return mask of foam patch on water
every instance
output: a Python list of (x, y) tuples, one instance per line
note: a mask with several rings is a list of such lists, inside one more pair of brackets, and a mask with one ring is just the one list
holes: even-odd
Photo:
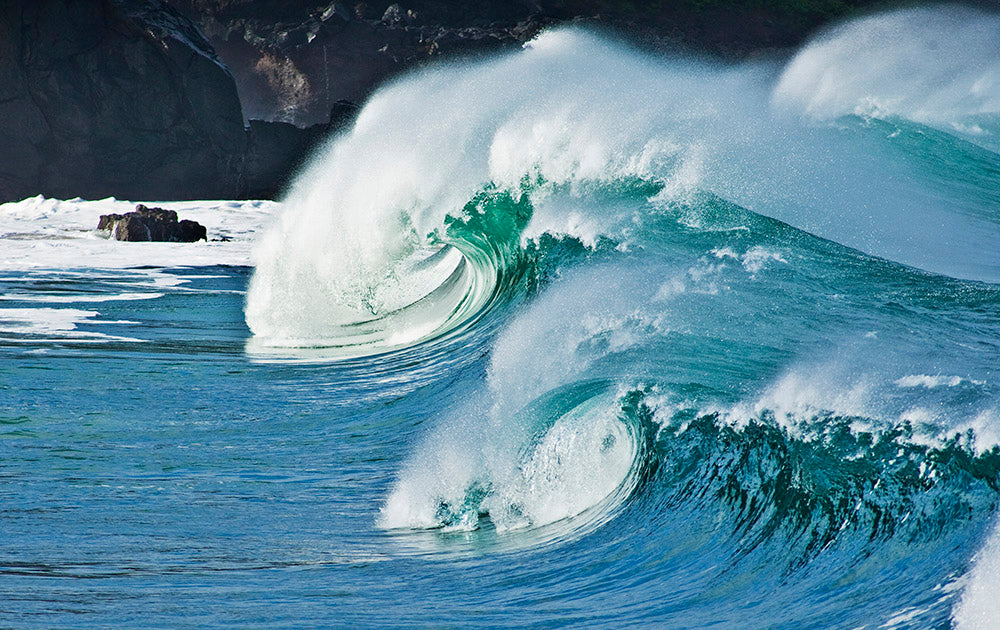
[(0, 204), (0, 271), (96, 269), (120, 269), (139, 266), (169, 267), (249, 264), (253, 236), (271, 221), (280, 204), (267, 201), (223, 201), (149, 202), (145, 204), (176, 211), (181, 219), (195, 220), (207, 228), (209, 242), (185, 243), (119, 242), (96, 230), (100, 215), (114, 213), (121, 214), (135, 210), (135, 203), (112, 198), (92, 201), (79, 199), (61, 200), (38, 196), (18, 202)]
[(908, 388), (921, 387), (929, 389), (933, 389), (939, 387), (956, 387), (966, 383), (973, 385), (984, 385), (985, 381), (964, 378), (959, 376), (932, 375), (920, 374), (914, 374), (905, 376), (895, 381), (896, 385), (903, 388)]
[(163, 297), (164, 293), (153, 293), (124, 293), (105, 295), (98, 295), (76, 294), (71, 295), (57, 294), (41, 294), (37, 293), (23, 294), (19, 293), (0, 295), (0, 301), (37, 302), (66, 304), (77, 303), (90, 303), (113, 302), (147, 300)]
[(729, 247), (715, 249), (711, 252), (717, 259), (731, 259), (739, 262), (748, 273), (755, 274), (763, 270), (770, 264), (774, 262), (788, 264), (788, 262), (780, 252), (770, 250), (761, 246), (753, 246), (741, 255), (736, 253)]
[(18, 336), (3, 339), (8, 342), (36, 343), (41, 342), (82, 342), (87, 343), (116, 341), (121, 342), (141, 342), (141, 339), (111, 335), (78, 329), (80, 324), (120, 324), (133, 322), (98, 320), (100, 313), (95, 311), (67, 308), (10, 308), (0, 310), (0, 334)]

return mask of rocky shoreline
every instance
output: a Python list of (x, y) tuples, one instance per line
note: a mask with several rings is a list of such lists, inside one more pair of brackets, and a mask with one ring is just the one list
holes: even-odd
[(316, 144), (351, 121), (359, 104), (384, 82), (402, 72), (444, 58), (479, 55), (520, 46), (547, 25), (579, 21), (624, 33), (653, 49), (688, 47), (730, 56), (746, 55), (760, 49), (797, 44), (823, 22), (878, 3), (874, 0), (773, 0), (750, 9), (735, 0), (683, 0), (671, 3), (552, 0), (480, 0), (468, 3), (416, 0), (410, 5), (374, 2), (357, 4), (312, 0), (114, 0), (10, 0), (0, 5), (0, 135), (7, 140), (0, 156), (0, 202), (34, 196), (149, 199), (275, 198)]

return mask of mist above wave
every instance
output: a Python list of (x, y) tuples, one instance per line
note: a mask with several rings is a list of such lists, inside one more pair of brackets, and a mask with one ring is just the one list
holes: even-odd
[[(732, 66), (650, 56), (577, 29), (543, 32), (520, 52), (475, 64), (438, 66), (410, 76), (380, 91), (367, 103), (353, 128), (330, 142), (300, 175), (286, 200), (286, 213), (259, 242), (246, 313), (251, 330), (264, 344), (337, 336), (342, 325), (372, 317), (371, 295), (387, 295), (407, 283), (408, 261), (424, 248), (441, 246), (445, 216), (459, 217), (478, 192), (492, 188), (531, 197), (532, 213), (524, 238), (548, 231), (576, 236), (588, 243), (601, 234), (622, 238), (628, 215), (617, 207), (574, 201), (587, 182), (615, 182), (631, 178), (658, 183), (660, 202), (706, 190), (745, 207), (866, 252), (941, 273), (988, 280), (1000, 277), (995, 251), (1000, 239), (1000, 222), (983, 187), (1000, 157), (956, 138), (944, 148), (948, 161), (980, 183), (973, 187), (933, 177), (932, 164), (899, 144), (920, 134), (919, 122), (953, 130), (978, 115), (978, 137), (987, 137), (998, 110), (997, 49), (988, 45), (998, 19), (972, 11), (943, 8), (876, 16), (853, 22), (806, 46), (785, 68), (771, 60)], [(837, 118), (872, 103), (900, 119), (883, 127)]]
[(1000, 111), (1000, 16), (956, 5), (907, 9), (846, 23), (823, 34), (797, 54), (785, 68), (774, 90), (774, 103), (817, 118), (828, 119), (850, 114), (897, 115), (914, 121), (943, 126), (974, 136), (991, 135), (972, 120), (975, 115), (993, 115)]

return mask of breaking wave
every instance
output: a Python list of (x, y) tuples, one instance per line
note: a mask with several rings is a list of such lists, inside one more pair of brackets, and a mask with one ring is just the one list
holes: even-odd
[[(747, 601), (765, 625), (812, 624), (846, 627), (876, 619), (890, 626), (974, 625), (985, 617), (996, 544), (989, 537), (1000, 494), (1000, 393), (996, 383), (1000, 252), (1000, 49), (995, 45), (1000, 17), (963, 8), (943, 7), (881, 14), (846, 23), (819, 36), (790, 59), (727, 65), (646, 55), (575, 28), (545, 32), (516, 54), (465, 65), (439, 66), (403, 79), (372, 97), (353, 126), (317, 154), (285, 199), (286, 212), (259, 244), (246, 310), (253, 354), (426, 362), (462, 354), (483, 373), (474, 388), (441, 395), (428, 429), (401, 467), (376, 520), (399, 547), (428, 555), (475, 552), (534, 553), (533, 548), (580, 545), (608, 531), (660, 559), (647, 562), (624, 551), (619, 562), (641, 568), (631, 595), (648, 603), (667, 582), (686, 585), (662, 608), (646, 606), (643, 619), (689, 626), (745, 620)], [(637, 608), (613, 610), (617, 621), (639, 620)]]

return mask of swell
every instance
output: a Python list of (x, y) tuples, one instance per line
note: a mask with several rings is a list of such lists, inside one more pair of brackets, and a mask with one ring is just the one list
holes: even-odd
[(740, 540), (734, 562), (763, 543), (773, 544), (775, 537), (788, 546), (783, 560), (785, 573), (799, 569), (833, 546), (861, 555), (887, 552), (887, 546), (937, 544), (952, 531), (971, 527), (973, 540), (982, 540), (989, 518), (1000, 499), (1000, 446), (977, 454), (972, 435), (955, 434), (937, 446), (921, 442), (909, 424), (858, 431), (855, 419), (828, 413), (804, 419), (794, 433), (777, 422), (770, 409), (736, 427), (716, 414), (702, 414), (690, 408), (673, 414), (660, 437), (662, 482), (668, 487), (658, 499), (668, 504), (722, 502), (732, 510), (732, 535)]
[[(956, 435), (937, 445), (922, 444), (911, 426), (900, 425), (857, 431), (855, 418), (826, 414), (801, 419), (798, 432), (786, 429), (768, 409), (736, 426), (718, 416), (687, 409), (671, 413), (657, 443), (660, 462), (655, 493), (642, 506), (643, 515), (674, 513), (662, 525), (684, 531), (678, 519), (714, 519), (716, 536), (703, 553), (721, 562), (711, 587), (725, 594), (710, 603), (725, 608), (731, 598), (767, 598), (757, 612), (772, 620), (782, 619), (781, 609), (799, 607), (799, 598), (808, 598), (809, 605), (795, 614), (795, 623), (848, 627), (876, 618), (888, 623), (901, 618), (911, 627), (935, 627), (949, 623), (970, 558), (953, 550), (979, 548), (988, 534), (991, 517), (1000, 501), (1000, 448), (977, 454), (968, 435)], [(692, 608), (705, 605), (695, 599)]]

